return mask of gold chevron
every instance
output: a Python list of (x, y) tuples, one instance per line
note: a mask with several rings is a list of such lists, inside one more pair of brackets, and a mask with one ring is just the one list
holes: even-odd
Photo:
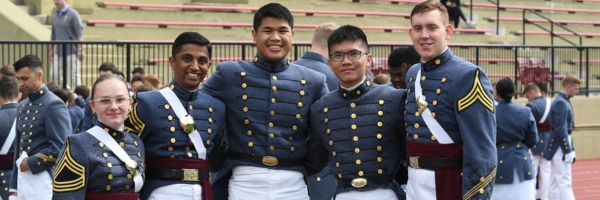
[(55, 162), (56, 160), (56, 158), (52, 158), (44, 154), (38, 153), (34, 155), (34, 156), (39, 158), (43, 160), (45, 162)]
[(133, 133), (137, 134), (140, 137), (145, 127), (145, 123), (141, 120), (137, 112), (138, 104), (139, 106), (139, 101), (137, 98), (137, 94), (135, 94), (133, 98), (134, 102), (130, 111), (128, 114), (128, 118), (127, 120), (131, 123), (125, 123), (131, 127), (127, 127), (127, 131)]
[(483, 87), (479, 79), (479, 70), (476, 70), (474, 83), (473, 86), (468, 94), (467, 94), (458, 101), (458, 110), (459, 112), (469, 107), (478, 101), (479, 101), (487, 108), (492, 112), (494, 112), (494, 103), (492, 99), (488, 96)]
[(472, 188), (466, 193), (463, 196), (463, 200), (467, 200), (474, 196), (475, 194), (480, 193), (480, 190), (484, 190), (484, 188), (488, 186), (493, 179), (494, 179), (496, 175), (496, 171), (497, 167), (493, 167), (495, 168), (486, 176), (484, 180), (479, 183)]
[[(55, 192), (67, 192), (74, 191), (80, 189), (84, 187), (86, 182), (85, 171), (85, 167), (79, 163), (71, 156), (70, 149), (70, 144), (69, 140), (66, 140), (64, 154), (56, 166), (56, 171), (54, 175), (54, 179), (53, 190)], [(57, 177), (63, 172), (69, 172), (74, 174), (79, 176), (73, 180), (65, 181), (57, 181)]]

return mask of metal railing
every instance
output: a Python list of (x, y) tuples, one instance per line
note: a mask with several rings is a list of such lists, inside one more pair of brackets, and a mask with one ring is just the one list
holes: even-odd
[[(525, 25), (529, 23), (530, 24), (534, 25), (543, 30), (549, 33), (550, 33), (551, 41), (551, 46), (554, 46), (554, 38), (555, 36), (574, 46), (578, 46), (578, 45), (565, 38), (560, 35), (555, 34), (554, 29), (554, 25), (556, 25), (571, 33), (575, 34), (574, 35), (579, 37), (579, 46), (583, 45), (582, 44), (582, 36), (580, 35), (576, 32), (556, 22), (545, 16), (540, 13), (530, 9), (524, 9), (522, 13), (522, 18), (523, 18), (522, 22), (523, 32), (522, 36), (523, 38), (523, 45), (527, 44), (526, 43), (526, 27)], [(526, 17), (526, 13), (529, 12), (538, 16), (550, 22), (550, 31), (546, 28), (535, 22), (531, 21), (527, 18)], [(497, 21), (499, 21), (499, 18), (497, 18)]]
[[(521, 91), (524, 85), (531, 81), (531, 74), (521, 74), (519, 60), (524, 59), (540, 59), (545, 61), (545, 67), (548, 74), (542, 76), (551, 78), (550, 93), (554, 94), (562, 89), (560, 79), (568, 74), (573, 74), (585, 81), (581, 86), (581, 94), (600, 93), (600, 47), (582, 46), (531, 46), (513, 45), (509, 46), (499, 45), (478, 46), (472, 45), (450, 46), (455, 55), (470, 61), (484, 69), (491, 81), (495, 82), (504, 77), (512, 78), (518, 85), (517, 91)], [(105, 62), (111, 62), (115, 64), (119, 71), (123, 72), (127, 81), (131, 79), (130, 71), (136, 67), (144, 68), (146, 73), (157, 76), (163, 85), (171, 81), (173, 73), (167, 60), (171, 54), (172, 43), (166, 42), (87, 42), (82, 42), (86, 56), (81, 62), (81, 68), (80, 72), (83, 85), (91, 86), (97, 77), (99, 66)], [(48, 55), (48, 45), (72, 45), (79, 42), (49, 42), (27, 41), (0, 41), (0, 65), (8, 65), (28, 54), (38, 55), (43, 60), (45, 82), (56, 81), (61, 77), (68, 77), (74, 75), (63, 70), (63, 74), (56, 76), (51, 76), (50, 70), (51, 66)], [(210, 68), (209, 75), (215, 70), (217, 63), (228, 60), (250, 60), (258, 53), (253, 43), (213, 43), (211, 57), (214, 65)], [(370, 45), (369, 51), (373, 56), (373, 64), (370, 70), (376, 73), (387, 73), (387, 58), (393, 49), (406, 46), (392, 45)], [(309, 44), (295, 44), (289, 54), (290, 59), (298, 59), (311, 48)], [(76, 84), (70, 82), (71, 78), (64, 78), (60, 84), (64, 87), (74, 88)], [(67, 69), (63, 64), (62, 68)]]
[[(488, 0), (488, 2), (489, 2), (496, 5), (496, 35), (500, 35), (499, 28), (499, 19), (498, 21), (500, 14), (500, 0), (492, 1), (494, 0)], [(472, 5), (472, 1), (471, 3), (471, 7), (473, 7)]]

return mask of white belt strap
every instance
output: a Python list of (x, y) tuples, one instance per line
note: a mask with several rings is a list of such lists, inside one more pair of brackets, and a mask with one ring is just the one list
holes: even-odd
[[(176, 95), (175, 94), (169, 87), (167, 87), (160, 90), (159, 89), (160, 92), (172, 107), (178, 119), (180, 120), (188, 114)], [(189, 134), (188, 135), (194, 146), (198, 154), (198, 158), (206, 160), (206, 149), (204, 145), (203, 141), (197, 129), (195, 129)]]
[[(453, 141), (447, 133), (441, 126), (432, 116), (430, 111), (427, 107), (421, 114), (422, 117), (430, 131), (436, 138), (439, 143), (442, 144), (450, 144), (454, 143)], [(423, 96), (422, 95), (422, 89), (420, 84), (421, 76), (421, 70), (419, 70), (416, 77), (415, 86), (415, 100), (417, 101), (414, 103), (418, 105), (419, 97)], [(417, 111), (418, 113), (418, 109), (417, 107)]]
[(551, 100), (550, 98), (546, 98), (546, 105), (544, 113), (542, 117), (539, 122), (539, 123), (543, 123), (545, 122), (550, 110), (551, 104)]
[(8, 152), (12, 144), (13, 144), (16, 133), (16, 123), (17, 119), (16, 118), (14, 122), (8, 136), (3, 145), (1, 149), (0, 150), (0, 155), (6, 155)]
[(133, 181), (134, 179), (135, 192), (139, 192), (143, 186), (143, 182), (142, 173), (137, 172), (132, 170), (138, 170), (136, 169), (131, 169), (128, 163), (135, 162), (111, 136), (101, 128), (97, 125), (86, 131), (103, 143), (123, 162), (124, 162), (134, 176)]

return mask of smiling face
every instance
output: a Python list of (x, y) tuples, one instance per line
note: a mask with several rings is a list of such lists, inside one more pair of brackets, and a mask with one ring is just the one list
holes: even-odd
[(447, 41), (451, 36), (454, 28), (449, 24), (443, 21), (442, 13), (438, 10), (431, 10), (415, 14), (411, 18), (411, 29), (409, 30), (409, 34), (416, 50), (419, 54), (424, 62), (426, 62), (436, 57), (444, 51), (447, 46)]
[(334, 61), (330, 58), (328, 61), (330, 67), (340, 81), (340, 84), (344, 87), (348, 88), (358, 84), (365, 78), (366, 69), (371, 65), (372, 55), (368, 54), (365, 54), (368, 50), (364, 48), (365, 45), (360, 41), (344, 40), (343, 42), (330, 45), (330, 54), (341, 53), (347, 53), (355, 51), (359, 51), (362, 52), (359, 59), (353, 60), (349, 59), (347, 54), (344, 54), (341, 61)]
[(129, 97), (129, 92), (126, 85), (123, 81), (116, 79), (108, 79), (103, 81), (96, 84), (94, 88), (94, 95), (91, 100), (106, 99), (106, 98), (110, 99), (127, 98), (127, 101), (122, 105), (118, 105), (114, 102), (111, 102), (109, 106), (105, 106), (100, 102), (94, 101), (90, 101), (89, 103), (92, 109), (97, 115), (99, 121), (110, 127), (118, 130), (122, 130), (124, 126), (124, 121), (127, 117), (128, 112), (131, 107), (131, 100)]
[(266, 60), (274, 63), (282, 61), (288, 54), (291, 48), (293, 41), (294, 32), (287, 21), (281, 18), (266, 17), (262, 19), (262, 20), (260, 25), (257, 30), (252, 30), (253, 41), (257, 48), (259, 54), (262, 58)]
[(207, 47), (203, 46), (193, 43), (189, 43), (181, 46), (181, 48), (175, 58), (170, 56), (169, 60), (171, 68), (174, 70), (174, 81), (180, 86), (186, 89), (191, 91), (196, 90), (207, 74), (211, 63), (209, 56), (209, 52)]

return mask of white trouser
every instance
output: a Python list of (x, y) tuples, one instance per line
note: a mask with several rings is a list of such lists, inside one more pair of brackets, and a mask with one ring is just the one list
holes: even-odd
[[(81, 65), (78, 59), (76, 54), (70, 54), (66, 55), (67, 65), (66, 63), (67, 71), (67, 76), (70, 75), (71, 79), (70, 83), (67, 84), (73, 89), (82, 84), (80, 74), (80, 67)], [(62, 56), (55, 54), (53, 60), (51, 71), (51, 80), (57, 84), (62, 85), (63, 77), (63, 60)]]
[(192, 200), (202, 200), (202, 186), (198, 184), (172, 184), (174, 185), (169, 185), (157, 188), (149, 196), (148, 200), (175, 200), (179, 199)]
[(572, 187), (572, 183), (571, 164), (567, 163), (562, 160), (563, 154), (562, 149), (558, 149), (553, 157), (551, 161), (551, 167), (550, 184), (548, 190), (548, 199), (553, 200), (553, 199), (562, 200), (573, 200), (575, 199)]
[(435, 172), (430, 170), (421, 169), (417, 169), (410, 167), (408, 169), (408, 179), (406, 191), (407, 200), (431, 200), (436, 199), (435, 176)]
[(492, 199), (497, 200), (535, 200), (535, 184), (534, 180), (527, 180), (520, 182), (520, 181), (515, 169), (514, 171), (513, 180), (513, 184), (500, 184), (496, 183), (493, 190), (492, 195)]
[(550, 181), (551, 169), (551, 161), (546, 160), (543, 156), (537, 155), (532, 155), (532, 161), (533, 163), (536, 176), (540, 178), (538, 179), (537, 179), (539, 187), (540, 188), (536, 190), (536, 199), (548, 200), (548, 189)]
[(250, 166), (239, 166), (233, 168), (228, 190), (230, 200), (254, 200), (258, 199), (265, 200), (278, 200), (282, 199), (289, 200), (308, 200), (309, 198), (306, 184), (302, 173), (294, 171), (270, 169)]
[(21, 200), (40, 199), (52, 199), (52, 194), (53, 182), (52, 178), (47, 171), (43, 171), (37, 174), (32, 174), (31, 169), (25, 172), (21, 172), (20, 162), (27, 162), (27, 154), (24, 150), (18, 160), (16, 160), (18, 173), (17, 174), (18, 177), (17, 182), (17, 199)]
[(395, 193), (390, 189), (385, 189), (379, 188), (381, 189), (376, 189), (374, 190), (361, 192), (359, 191), (352, 191), (340, 193), (334, 198), (337, 200), (369, 200), (373, 199), (390, 200), (396, 200), (398, 199)]

